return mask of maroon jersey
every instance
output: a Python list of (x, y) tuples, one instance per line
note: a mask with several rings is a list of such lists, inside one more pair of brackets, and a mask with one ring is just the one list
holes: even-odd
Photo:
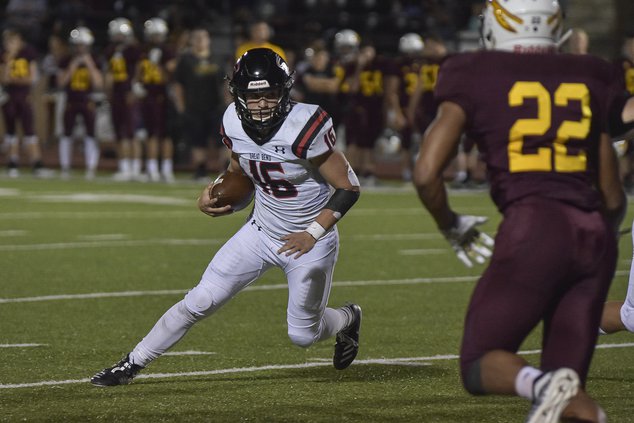
[[(351, 107), (361, 106), (376, 114), (382, 114), (383, 106), (384, 84), (384, 79), (388, 76), (398, 76), (398, 71), (390, 61), (382, 57), (378, 56), (368, 64), (360, 71), (359, 78), (359, 91), (350, 95), (349, 101)], [(344, 70), (346, 77), (354, 73), (356, 68), (356, 63), (352, 63), (347, 65)], [(347, 85), (344, 83), (343, 89)]]
[(446, 60), (441, 68), (435, 94), (439, 102), (448, 101), (458, 104), (465, 112), (467, 117), (466, 135), (475, 140), (486, 161), (491, 187), (491, 196), (499, 209), (503, 210), (514, 201), (533, 195), (562, 201), (586, 210), (597, 210), (601, 204), (600, 194), (594, 189), (600, 133), (607, 132), (608, 113), (614, 98), (620, 94), (618, 81), (613, 66), (597, 57), (561, 54), (522, 54), (502, 52), (483, 51), (456, 55)]
[(437, 104), (435, 96), (435, 91), (440, 67), (444, 58), (424, 58), (419, 68), (420, 76), (420, 83), (422, 92), (419, 105), (420, 113), (424, 118), (424, 123), (421, 128), (425, 129), (436, 116), (437, 108)]
[(141, 54), (139, 63), (140, 71), (140, 81), (146, 89), (149, 97), (153, 97), (159, 95), (165, 95), (168, 76), (166, 68), (166, 64), (174, 58), (173, 54), (170, 50), (163, 46), (147, 46)]
[[(67, 95), (67, 102), (77, 102), (75, 103), (87, 102), (92, 91), (93, 90), (92, 81), (89, 70), (86, 66), (82, 64), (77, 67), (71, 75), (68, 83), (64, 88)], [(69, 68), (74, 56), (68, 56), (60, 61), (59, 68), (61, 70), (65, 70)], [(97, 63), (95, 57), (91, 55), (93, 62)]]
[(107, 60), (107, 66), (108, 72), (112, 75), (113, 85), (113, 95), (123, 94), (129, 92), (131, 88), (131, 81), (135, 73), (136, 66), (140, 56), (140, 50), (136, 45), (115, 44), (111, 44), (106, 50), (105, 56)]
[[(9, 67), (9, 78), (27, 78), (32, 76), (30, 66), (32, 61), (36, 60), (36, 54), (34, 50), (28, 46), (24, 46), (7, 64), (4, 51), (1, 56), (2, 64)], [(31, 83), (27, 84), (8, 83), (4, 88), (11, 97), (18, 96), (26, 97), (30, 91), (31, 87)]]
[(409, 56), (404, 56), (396, 59), (394, 66), (399, 71), (399, 100), (401, 107), (406, 108), (412, 95), (415, 91), (419, 83), (421, 64), (422, 59)]

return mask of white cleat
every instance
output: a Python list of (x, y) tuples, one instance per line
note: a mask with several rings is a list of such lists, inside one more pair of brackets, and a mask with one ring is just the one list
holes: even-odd
[(151, 182), (159, 182), (161, 178), (160, 179), (160, 174), (157, 172), (149, 172), (148, 174), (150, 183)]
[(8, 169), (8, 177), (11, 178), (18, 178), (19, 176), (19, 170), (16, 168), (12, 168)]
[(561, 368), (557, 370), (545, 373), (535, 380), (533, 387), (533, 404), (527, 418), (526, 423), (555, 423), (559, 422), (560, 415), (573, 397), (577, 394), (580, 386), (580, 381), (578, 375), (574, 370), (567, 368)]
[(162, 176), (163, 181), (169, 184), (173, 184), (175, 181), (175, 177), (173, 173), (163, 173)]

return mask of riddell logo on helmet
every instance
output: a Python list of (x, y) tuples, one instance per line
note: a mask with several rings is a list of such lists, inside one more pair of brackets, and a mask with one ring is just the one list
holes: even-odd
[(269, 88), (270, 86), (267, 80), (262, 80), (258, 81), (250, 81), (248, 84), (247, 89), (252, 89)]
[(518, 53), (551, 53), (556, 51), (555, 46), (549, 45), (534, 45), (530, 46), (514, 45), (513, 48), (513, 52)]

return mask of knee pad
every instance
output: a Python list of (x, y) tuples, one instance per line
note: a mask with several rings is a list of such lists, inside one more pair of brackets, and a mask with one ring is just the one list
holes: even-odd
[(479, 359), (467, 365), (463, 364), (463, 368), (462, 375), (463, 385), (466, 391), (473, 395), (484, 395), (485, 392), (482, 386), (480, 366), (480, 361)]
[(18, 141), (18, 140), (17, 136), (13, 135), (5, 135), (4, 140), (5, 145), (10, 146), (17, 145)]
[(217, 304), (215, 303), (213, 294), (202, 286), (198, 285), (186, 294), (184, 301), (185, 306), (191, 313), (200, 318), (208, 316), (217, 310)]
[(307, 331), (301, 334), (288, 332), (288, 336), (293, 344), (303, 348), (307, 348), (314, 344), (316, 338), (310, 334), (311, 333)]

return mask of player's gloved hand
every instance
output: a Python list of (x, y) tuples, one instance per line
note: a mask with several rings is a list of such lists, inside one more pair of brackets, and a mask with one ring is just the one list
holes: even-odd
[(458, 258), (465, 266), (471, 268), (474, 261), (480, 264), (484, 263), (492, 254), (491, 250), (494, 244), (494, 240), (488, 235), (477, 230), (476, 226), (483, 224), (489, 219), (483, 216), (462, 215), (456, 214), (455, 222), (451, 228), (441, 231), (452, 247)]

